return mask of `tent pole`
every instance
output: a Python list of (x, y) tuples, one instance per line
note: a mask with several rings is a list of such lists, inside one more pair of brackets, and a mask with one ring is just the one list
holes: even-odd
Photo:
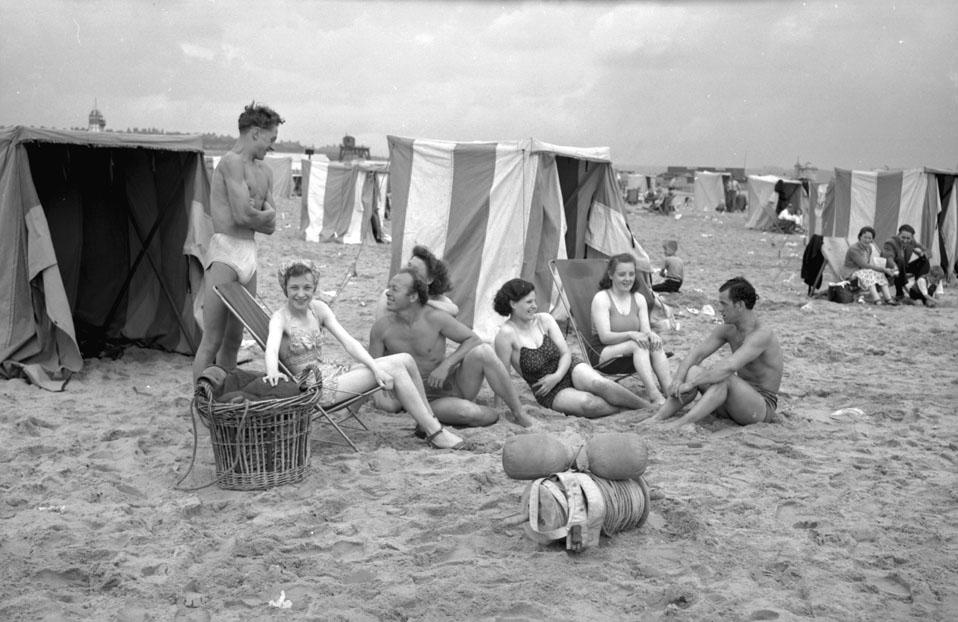
[(165, 215), (168, 211), (164, 211), (159, 215), (145, 239), (128, 206), (126, 213), (142, 248), (134, 261), (118, 294), (103, 324), (104, 329), (108, 328), (114, 317), (122, 300), (128, 291), (132, 279), (144, 256), (147, 258), (171, 309), (174, 317), (192, 350), (196, 351), (197, 345), (189, 332), (183, 323), (172, 296), (167, 287), (158, 269), (147, 251), (161, 224)]
[[(137, 259), (137, 264), (141, 257), (145, 256), (158, 280), (160, 286), (166, 298), (175, 319), (192, 350), (195, 352), (198, 346), (184, 324), (176, 306), (175, 301), (154, 261), (147, 251), (158, 228), (162, 218), (157, 218), (157, 220), (147, 237), (145, 242), (138, 225), (133, 217), (131, 212), (127, 209), (127, 213), (136, 234), (141, 243), (142, 247), (141, 251)], [(135, 267), (131, 270), (130, 277), (134, 273)]]

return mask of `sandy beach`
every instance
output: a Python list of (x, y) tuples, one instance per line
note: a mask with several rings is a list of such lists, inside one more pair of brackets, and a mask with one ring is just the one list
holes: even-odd
[[(335, 437), (323, 426), (312, 431), (312, 471), (299, 483), (256, 492), (228, 491), (212, 486), (189, 492), (173, 489), (190, 464), (192, 446), (190, 358), (132, 347), (119, 360), (89, 359), (61, 393), (46, 392), (17, 379), (0, 384), (0, 619), (147, 621), (172, 620), (804, 620), (949, 620), (958, 615), (958, 354), (958, 290), (949, 288), (939, 308), (842, 305), (808, 297), (800, 275), (803, 238), (744, 229), (744, 216), (681, 207), (678, 220), (641, 211), (629, 215), (631, 227), (656, 264), (662, 263), (661, 241), (676, 238), (687, 268), (683, 291), (666, 298), (679, 309), (680, 331), (662, 333), (668, 348), (681, 357), (711, 329), (714, 318), (695, 312), (716, 300), (720, 282), (744, 274), (759, 291), (758, 314), (776, 330), (785, 352), (785, 368), (778, 422), (743, 427), (710, 418), (690, 432), (674, 433), (652, 426), (640, 429), (650, 451), (646, 480), (652, 489), (652, 511), (645, 526), (610, 537), (581, 555), (535, 544), (522, 534), (519, 500), (527, 483), (508, 479), (501, 467), (502, 444), (524, 430), (503, 420), (487, 428), (460, 431), (478, 447), (472, 452), (435, 451), (413, 436), (412, 418), (362, 407), (369, 431), (350, 431), (362, 452), (320, 442)], [(358, 254), (357, 273), (334, 303), (338, 318), (351, 333), (366, 342), (375, 300), (387, 281), (390, 245), (309, 244), (298, 238), (299, 199), (281, 200), (281, 222), (273, 237), (260, 237), (259, 295), (274, 309), (283, 301), (274, 270), (283, 260), (309, 256), (324, 270), (320, 290), (335, 290)], [(575, 445), (600, 432), (636, 432), (634, 417), (621, 415), (590, 421), (546, 411), (535, 428)], [(215, 477), (209, 435), (201, 428), (195, 468), (183, 485), (200, 486)], [(241, 353), (248, 369), (263, 369), (262, 352), (252, 344)], [(516, 377), (523, 403), (535, 404), (530, 390)], [(341, 350), (328, 343), (329, 357), (343, 359)], [(277, 607), (281, 592), (290, 606)], [(480, 399), (493, 402), (487, 387)]]

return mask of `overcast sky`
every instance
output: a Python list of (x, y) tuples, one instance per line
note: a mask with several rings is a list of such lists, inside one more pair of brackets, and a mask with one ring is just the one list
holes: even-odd
[(252, 98), (270, 104), (286, 118), (279, 137), (317, 146), (336, 143), (347, 132), (385, 157), (387, 134), (455, 140), (501, 140), (531, 137), (568, 146), (610, 146), (616, 163), (736, 166), (791, 166), (798, 159), (825, 168), (958, 167), (958, 5), (952, 0), (898, 3), (882, 0), (815, 2), (403, 2), (52, 0), (0, 0), (0, 125), (85, 126), (95, 98), (110, 128), (157, 127), (172, 131), (236, 134), (236, 116)]

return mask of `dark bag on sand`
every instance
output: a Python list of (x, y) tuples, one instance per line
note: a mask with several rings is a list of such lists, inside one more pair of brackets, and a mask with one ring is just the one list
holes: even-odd
[(844, 282), (845, 283), (833, 284), (828, 285), (828, 297), (829, 301), (837, 303), (845, 304), (853, 302), (855, 298), (850, 283)]

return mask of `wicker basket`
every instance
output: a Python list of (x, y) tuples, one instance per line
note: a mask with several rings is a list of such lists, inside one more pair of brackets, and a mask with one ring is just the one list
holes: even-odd
[(192, 406), (209, 427), (215, 462), (216, 482), (221, 488), (235, 490), (258, 490), (300, 481), (304, 478), (309, 467), (310, 454), (309, 435), (311, 418), (321, 394), (320, 390), (310, 389), (294, 397), (234, 403), (219, 403), (214, 401), (212, 387), (202, 380), (197, 385)]

